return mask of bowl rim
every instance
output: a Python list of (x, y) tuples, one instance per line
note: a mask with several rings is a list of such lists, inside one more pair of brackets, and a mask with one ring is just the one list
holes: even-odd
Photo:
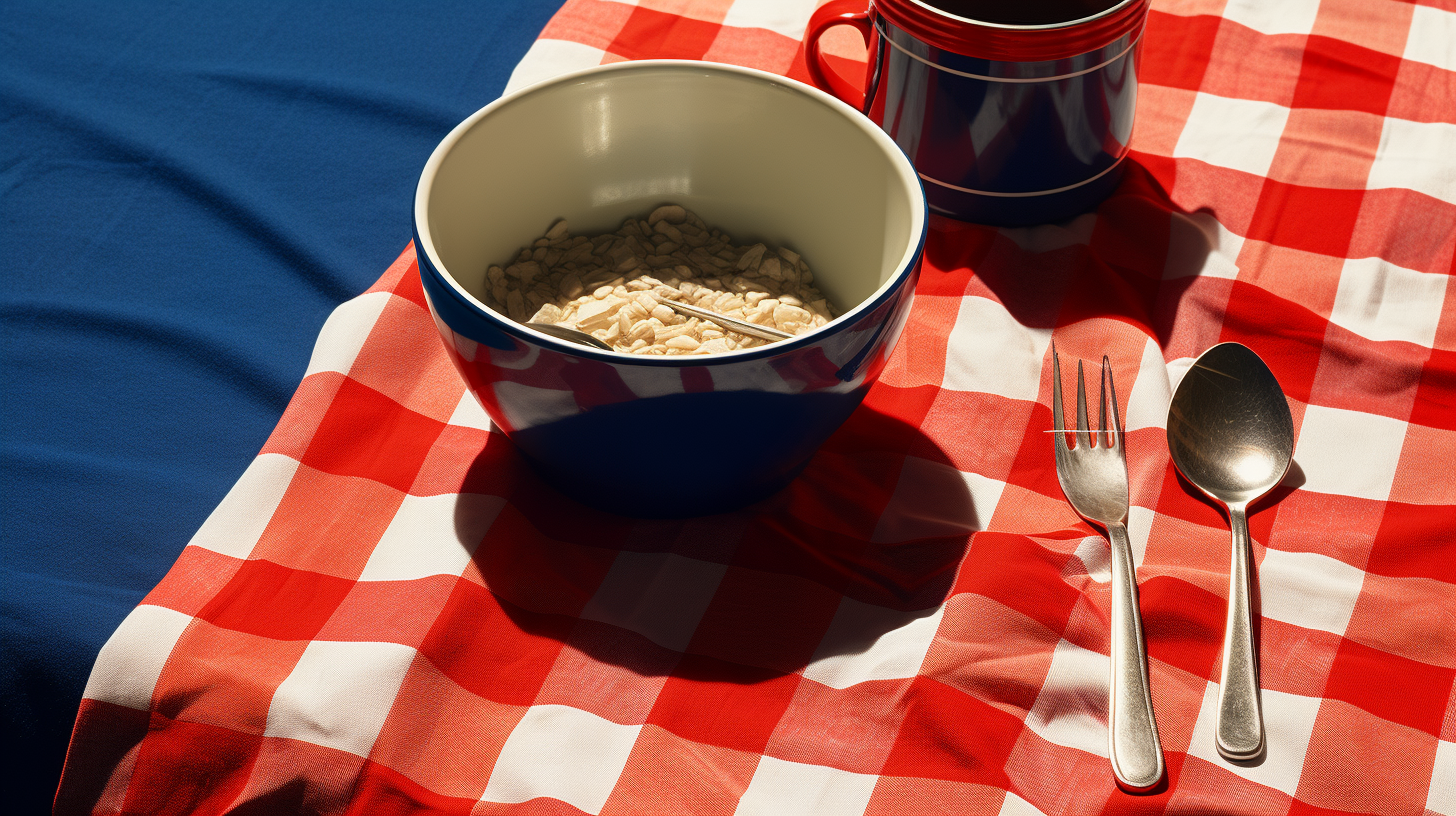
[[(743, 361), (779, 355), (814, 343), (821, 334), (841, 329), (880, 307), (916, 269), (922, 260), (929, 227), (929, 209), (918, 174), (900, 146), (860, 111), (829, 94), (803, 82), (771, 72), (726, 63), (678, 59), (647, 59), (605, 64), (568, 72), (527, 85), (497, 98), (454, 126), (432, 151), (420, 174), (412, 210), (412, 236), (421, 272), (433, 276), (469, 310), (497, 324), (496, 328), (530, 343), (590, 359), (654, 366), (677, 367)], [(462, 137), (485, 118), (523, 98), (550, 88), (605, 74), (683, 70), (737, 75), (787, 88), (836, 111), (880, 146), (912, 199), (919, 199), (920, 207), (910, 207), (910, 240), (892, 272), (872, 294), (828, 323), (796, 337), (752, 348), (704, 355), (645, 355), (597, 349), (541, 333), (496, 311), (467, 291), (446, 269), (435, 250), (427, 219), (427, 204), (439, 166)]]

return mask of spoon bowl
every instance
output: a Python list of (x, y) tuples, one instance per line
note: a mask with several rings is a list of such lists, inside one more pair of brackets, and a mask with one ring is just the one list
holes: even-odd
[(1291, 461), (1294, 442), (1292, 418), (1286, 398), (1273, 373), (1256, 353), (1239, 343), (1222, 343), (1207, 350), (1188, 370), (1172, 397), (1167, 422), (1168, 446), (1175, 465), (1188, 481), (1227, 508), (1233, 535), (1227, 617), (1223, 644), (1216, 741), (1219, 752), (1230, 760), (1252, 760), (1265, 750), (1259, 700), (1257, 659), (1252, 633), (1250, 549), (1246, 512), (1249, 504), (1267, 494), (1283, 480)]

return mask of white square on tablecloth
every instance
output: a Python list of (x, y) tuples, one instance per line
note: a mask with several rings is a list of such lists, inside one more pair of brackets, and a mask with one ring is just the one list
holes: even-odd
[(477, 399), (467, 390), (462, 396), (454, 411), (448, 420), (448, 424), (456, 426), (488, 431), (493, 428), (492, 422)]
[(294, 739), (367, 757), (386, 719), (405, 676), (416, 655), (414, 648), (394, 643), (368, 642), (316, 641), (309, 644), (292, 671), (277, 688), (269, 708), (264, 736)]
[(968, 296), (961, 299), (957, 317), (948, 339), (943, 387), (951, 390), (983, 392), (1021, 400), (1035, 401), (1039, 393), (1043, 358), (1051, 340), (1051, 330), (1028, 328), (1022, 325), (1003, 307), (989, 299), (977, 296)]
[(1045, 816), (1045, 814), (1030, 803), (1008, 790), (997, 816)]
[(159, 606), (143, 604), (132, 610), (101, 648), (86, 684), (82, 697), (145, 711), (149, 710), (156, 684), (166, 662), (182, 633), (193, 619), (189, 615)]
[(870, 605), (845, 597), (842, 601), (813, 659), (801, 672), (805, 678), (838, 689), (846, 689), (860, 682), (910, 678), (917, 675), (937, 631), (944, 608), (906, 612)]
[(641, 729), (641, 725), (622, 725), (572, 707), (559, 705), (537, 705), (530, 708), (508, 737), (492, 770), (481, 801), (509, 804), (525, 802), (538, 797), (554, 798), (588, 813), (600, 813), (626, 764)]
[(759, 28), (774, 31), (796, 41), (801, 41), (805, 35), (808, 21), (819, 3), (814, 0), (775, 0), (768, 2), (761, 0), (738, 0), (728, 9), (722, 25), (743, 28)]
[(572, 72), (601, 65), (606, 53), (600, 49), (573, 41), (553, 39), (536, 39), (517, 65), (507, 83), (503, 93), (511, 93), (543, 81)]
[(879, 518), (871, 540), (877, 543), (897, 543), (919, 539), (957, 535), (987, 528), (1006, 483), (977, 474), (964, 472), (950, 466), (912, 456), (906, 458), (897, 481), (893, 498)]
[(1394, 188), (1410, 189), (1449, 203), (1456, 203), (1456, 160), (1452, 160), (1452, 145), (1456, 145), (1456, 124), (1441, 122), (1417, 122), (1387, 117), (1384, 121), (1379, 142), (1366, 184), (1369, 189)]
[(360, 295), (342, 304), (332, 312), (321, 329), (304, 376), (308, 376), (323, 371), (332, 371), (347, 374), (376, 322), (393, 295), (388, 292), (373, 292)]
[(873, 775), (861, 774), (830, 767), (804, 764), (763, 756), (735, 810), (735, 816), (818, 816), (825, 813), (846, 816), (863, 813), (868, 805), (878, 778)]
[(1456, 72), (1456, 47), (1452, 47), (1456, 39), (1456, 13), (1427, 5), (1415, 5), (1413, 9), (1411, 24), (1403, 55), (1404, 59), (1432, 65)]
[(360, 576), (360, 580), (372, 581), (417, 579), (435, 575), (461, 575), (477, 546), (505, 503), (502, 497), (466, 493), (429, 496), (406, 495), (372, 552)]
[(1207, 278), (1236, 279), (1239, 271), (1236, 261), (1242, 249), (1245, 239), (1230, 230), (1211, 213), (1201, 212), (1186, 214), (1171, 212), (1169, 248), (1163, 279), (1175, 279), (1192, 276)]
[(1306, 477), (1303, 490), (1383, 501), (1388, 500), (1398, 466), (1407, 427), (1405, 422), (1384, 416), (1309, 404), (1305, 410), (1293, 456)]
[[(1115, 376), (1114, 383), (1119, 401), (1126, 400), (1119, 406), (1124, 429), (1128, 431), (1149, 428), (1164, 428), (1172, 392), (1172, 388), (1162, 350), (1155, 339), (1147, 338), (1139, 361), (1137, 377), (1129, 384), (1125, 378)], [(1153, 455), (1162, 456), (1166, 448), (1159, 443), (1159, 450), (1138, 451), (1135, 444), (1128, 451), (1128, 458)], [(1075, 399), (1075, 389), (1064, 394), (1064, 398)], [(1089, 391), (1089, 399), (1096, 400), (1095, 391)], [(1089, 380), (1088, 389), (1096, 387)]]
[(581, 618), (610, 624), (634, 632), (663, 647), (677, 651), (685, 651), (726, 570), (726, 566), (672, 554), (624, 552), (619, 553), (607, 575), (581, 613)]
[(1456, 816), (1456, 743), (1440, 740), (1437, 744), (1435, 763), (1425, 806), (1425, 810), (1447, 816)]
[(1028, 728), (1049, 742), (1103, 757), (1109, 757), (1107, 717), (1109, 687), (1110, 661), (1109, 656), (1083, 648), (1061, 639), (1054, 649), (1051, 664), (1041, 689), (1025, 721)]
[(246, 559), (258, 542), (281, 502), (299, 466), (298, 461), (286, 455), (275, 453), (262, 453), (253, 460), (240, 478), (193, 536), (189, 544), (239, 559)]
[(1228, 0), (1222, 12), (1223, 18), (1243, 25), (1264, 34), (1308, 34), (1312, 32), (1319, 8), (1319, 0), (1281, 0), (1277, 2), (1267, 2), (1263, 0)]
[(1402, 268), (1378, 258), (1347, 259), (1343, 266), (1330, 318), (1332, 322), (1365, 338), (1378, 341), (1403, 340), (1429, 348), (1433, 347), (1451, 279), (1449, 275), (1424, 273)]
[(1189, 755), (1211, 763), (1252, 782), (1272, 788), (1293, 796), (1298, 786), (1306, 752), (1311, 740), (1321, 700), (1317, 698), (1289, 694), (1265, 689), (1261, 690), (1261, 702), (1266, 748), (1263, 760), (1257, 763), (1230, 763), (1219, 755), (1214, 741), (1218, 711), (1218, 683), (1208, 682), (1187, 750)]
[(1289, 115), (1289, 109), (1269, 102), (1221, 97), (1201, 92), (1196, 95), (1193, 107), (1173, 152), (1174, 158), (1187, 158), (1199, 160), (1215, 166), (1246, 172), (1258, 176), (1267, 176), (1278, 148), (1281, 136)]
[(1363, 584), (1364, 571), (1343, 562), (1317, 553), (1289, 552), (1267, 548), (1258, 571), (1261, 614), (1265, 617), (1302, 627), (1343, 635), (1352, 616)]

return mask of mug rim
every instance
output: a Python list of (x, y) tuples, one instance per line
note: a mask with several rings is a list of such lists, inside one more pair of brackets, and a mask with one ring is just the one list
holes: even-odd
[[(498, 329), (531, 343), (593, 359), (668, 367), (743, 361), (780, 354), (816, 341), (823, 333), (851, 326), (889, 299), (921, 262), (929, 227), (929, 207), (919, 177), (903, 150), (880, 128), (854, 108), (816, 87), (775, 73), (736, 65), (701, 60), (649, 59), (597, 65), (538, 81), (495, 99), (454, 126), (436, 146), (421, 171), (413, 204), (413, 238), (422, 273), (426, 271), (442, 281), (451, 294), (471, 311), (499, 324)], [(455, 145), (484, 118), (524, 97), (588, 77), (612, 73), (684, 68), (736, 75), (789, 88), (840, 113), (842, 118), (876, 142), (908, 192), (914, 192), (908, 214), (910, 239), (891, 273), (871, 294), (823, 326), (791, 338), (761, 346), (705, 355), (643, 355), (598, 349), (545, 334), (496, 311), (466, 290), (439, 259), (428, 224), (428, 201), (438, 169)], [(917, 196), (921, 206), (912, 205)]]
[(1095, 14), (1062, 22), (1043, 24), (1014, 24), (996, 23), (953, 14), (937, 7), (923, 0), (907, 0), (925, 9), (927, 12), (959, 22), (980, 26), (1011, 31), (1037, 31), (1069, 28), (1093, 22), (1121, 11), (1125, 7), (1141, 1), (1139, 0), (1122, 0)]
[(996, 62), (1044, 62), (1078, 57), (1108, 47), (1124, 37), (1137, 42), (1145, 23), (1152, 0), (1122, 0), (1095, 14), (1069, 21), (1049, 24), (1021, 25), (985, 22), (952, 14), (930, 5), (926, 0), (866, 0), (870, 11), (929, 45), (968, 57)]

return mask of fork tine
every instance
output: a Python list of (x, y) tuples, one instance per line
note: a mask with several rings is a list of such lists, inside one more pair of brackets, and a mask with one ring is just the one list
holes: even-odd
[(1077, 416), (1076, 447), (1091, 447), (1091, 437), (1089, 432), (1085, 385), (1082, 361), (1079, 358), (1078, 365)]
[(1063, 401), (1061, 387), (1061, 378), (1058, 357), (1054, 342), (1052, 346), (1053, 358), (1053, 390), (1052, 403), (1054, 426), (1054, 449), (1059, 457), (1068, 450), (1066, 439), (1063, 409)]
[(1120, 447), (1123, 443), (1123, 427), (1119, 412), (1112, 371), (1108, 357), (1104, 355), (1102, 371), (1104, 384), (1109, 397), (1109, 402), (1112, 418), (1112, 424), (1109, 428), (1104, 421), (1104, 426), (1111, 438), (1110, 445)]

